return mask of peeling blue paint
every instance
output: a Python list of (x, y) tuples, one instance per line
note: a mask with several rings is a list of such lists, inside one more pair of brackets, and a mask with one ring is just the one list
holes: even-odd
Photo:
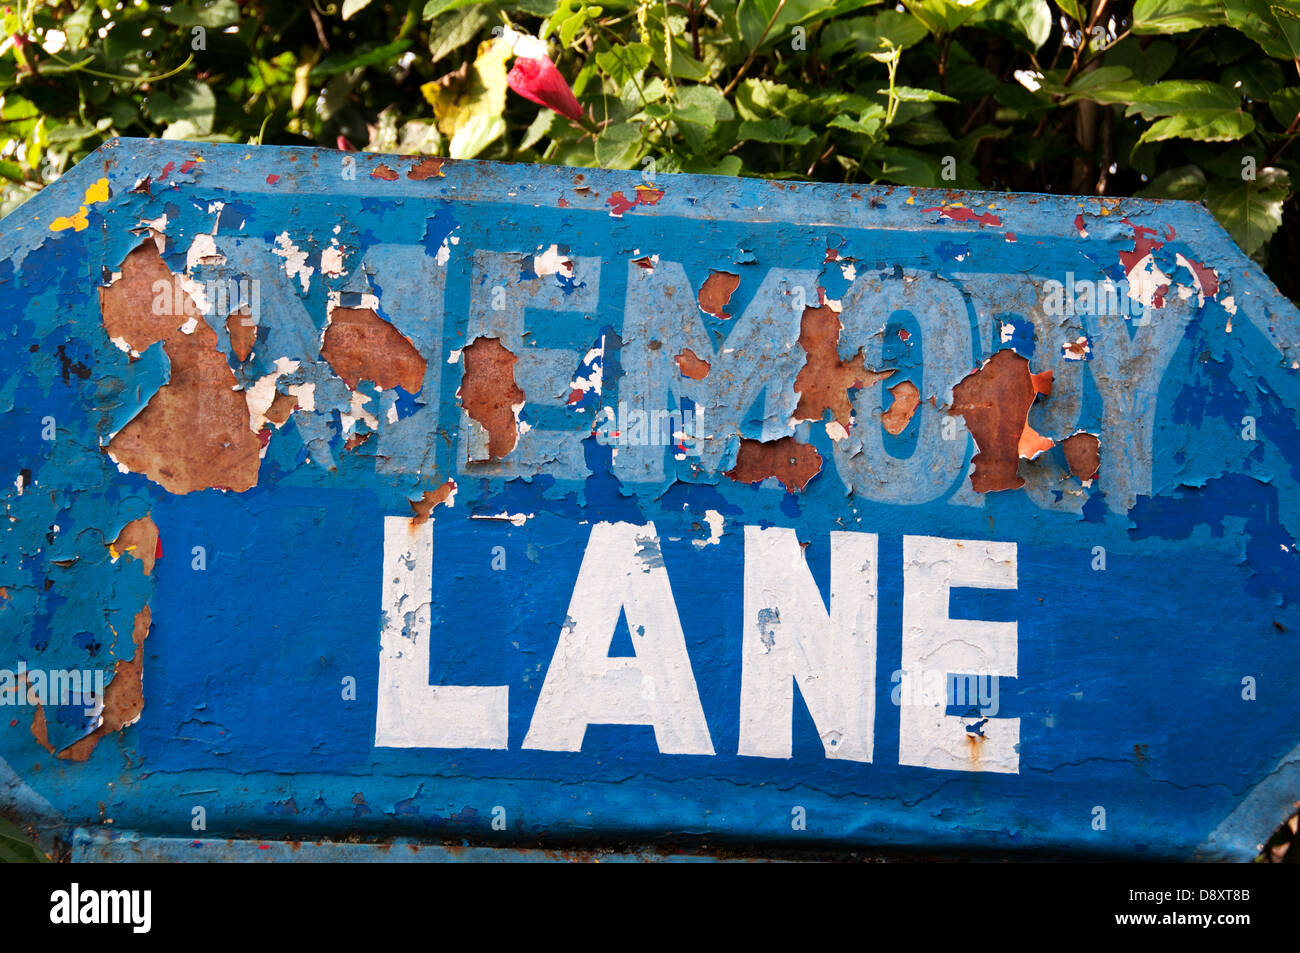
[[(117, 140), (103, 148), (0, 225), (0, 293), (11, 327), (0, 339), (4, 542), (0, 549), (0, 668), (123, 670), (137, 613), (149, 606), (140, 721), (103, 737), (84, 764), (48, 753), (33, 739), (31, 706), (0, 706), (0, 802), (63, 834), (111, 820), (146, 840), (193, 837), (193, 808), (206, 809), (206, 837), (390, 837), (643, 842), (693, 836), (749, 845), (1019, 849), (1163, 857), (1248, 858), (1300, 795), (1293, 699), (1300, 686), (1299, 316), (1202, 208), (1187, 203), (969, 194), (674, 176), (657, 183), (664, 197), (611, 217), (610, 194), (634, 195), (638, 174), (447, 161), (439, 178), (387, 181), (368, 174), (382, 160), (405, 172), (413, 160), (358, 154), (352, 179), (331, 151)], [(257, 280), (261, 307), (252, 356), (238, 361), (224, 315), (203, 315), (243, 395), (291, 360), (272, 386), (299, 402), (285, 423), (267, 425), (255, 485), (242, 492), (211, 487), (179, 495), (111, 460), (105, 448), (184, 369), (159, 341), (132, 358), (106, 335), (99, 300), (153, 221), (169, 271), (196, 281)], [(835, 565), (830, 534), (878, 534), (873, 757), (870, 763), (826, 757), (820, 726), (796, 690), (790, 759), (739, 755), (747, 527), (794, 529), (825, 612)], [(522, 747), (562, 632), (594, 523), (653, 523), (639, 565), (667, 572), (714, 754), (662, 754), (650, 725), (591, 724), (579, 752)], [(1018, 674), (1003, 680), (997, 716), (955, 707), (972, 745), (991, 744), (1000, 719), (1019, 718), (1018, 773), (900, 765), (900, 711), (889, 699), (904, 651), (905, 536), (1016, 543), (1019, 569), (1014, 590), (954, 588), (949, 617), (1018, 624)], [(433, 508), (430, 686), (509, 686), (507, 748), (376, 748), (385, 523), (451, 480), (456, 497)], [(950, 408), (953, 387), (1003, 347), (1054, 373), (1053, 394), (1032, 404), (1028, 424), (1058, 446), (1018, 465), (1024, 488), (979, 494), (970, 485), (974, 440)], [(797, 422), (794, 377), (803, 364), (795, 289), (842, 307), (838, 357), (893, 376), (848, 392), (855, 419), (837, 440), (831, 413)], [(333, 296), (340, 307), (373, 308), (425, 361), (419, 392), (364, 381), (350, 390), (320, 351)], [(515, 448), (499, 460), (470, 462), (473, 429), (462, 407), (463, 347), (494, 336), (519, 360), (512, 371), (525, 396)], [(1112, 315), (1046, 315), (1043, 281), (1122, 279), (1136, 240), (1131, 222), (1157, 229), (1151, 265), (1171, 280), (1149, 325)], [(703, 412), (711, 430), (696, 454), (674, 446), (601, 446), (594, 434), (600, 407)], [(817, 450), (822, 465), (802, 492), (729, 479), (746, 442), (790, 437)], [(163, 550), (148, 576), (136, 555), (109, 553), (124, 525), (148, 515)], [(1070, 472), (1058, 442), (1079, 431), (1099, 435), (1101, 471), (1088, 485)], [(64, 753), (94, 725), (72, 705), (46, 714), (48, 744)], [(714, 269), (741, 276), (724, 318), (702, 312), (693, 298)], [(111, 191), (81, 232), (48, 229), (101, 176)], [(923, 401), (897, 437), (878, 424), (903, 380), (919, 387)], [(634, 658), (646, 628), (621, 615), (609, 657)], [(535, 257), (554, 245), (573, 260), (573, 274), (537, 274)], [(673, 358), (687, 345), (712, 366), (700, 381), (681, 375)], [(795, 615), (763, 606), (773, 648)], [(599, 371), (602, 386), (573, 401), (574, 381)], [(1209, 295), (1179, 255), (1216, 275)], [(999, 225), (934, 213), (969, 206)], [(90, 858), (106, 845), (82, 831), (77, 850)], [(806, 808), (807, 830), (791, 828), (791, 807)], [(189, 253), (212, 235), (213, 262)], [(1257, 698), (1243, 700), (1244, 677), (1257, 679)], [(1089, 238), (1072, 225), (1082, 205)]]

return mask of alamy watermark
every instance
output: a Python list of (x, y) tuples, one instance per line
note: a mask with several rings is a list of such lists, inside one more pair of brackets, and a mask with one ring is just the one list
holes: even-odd
[(939, 669), (909, 671), (900, 669), (892, 672), (891, 681), (894, 685), (891, 694), (891, 701), (893, 705), (925, 706), (943, 697), (947, 706), (965, 709), (976, 708), (981, 716), (988, 718), (995, 717), (1000, 709), (999, 676), (983, 674), (955, 674)]
[(97, 716), (102, 709), (106, 680), (104, 670), (54, 670), (28, 669), (25, 662), (19, 662), (16, 670), (0, 669), (0, 706), (81, 706), (88, 717)]
[(1043, 283), (1043, 309), (1046, 314), (1056, 317), (1070, 315), (1119, 316), (1132, 319), (1134, 326), (1146, 326), (1150, 321), (1150, 309), (1145, 302), (1152, 301), (1161, 293), (1164, 284), (1153, 277), (1139, 276), (1131, 282), (1128, 278), (1117, 280), (1109, 279), (1076, 279), (1074, 272), (1066, 272), (1064, 283), (1051, 278)]
[(594, 432), (598, 443), (603, 446), (673, 446), (683, 453), (698, 455), (704, 438), (703, 427), (704, 410), (698, 407), (693, 410), (645, 410), (627, 407), (627, 401), (619, 401), (617, 409), (604, 405), (598, 413)]
[(242, 319), (243, 326), (256, 326), (260, 321), (260, 280), (244, 278), (239, 279), (227, 278), (198, 281), (179, 275), (173, 275), (171, 279), (157, 279), (151, 289), (153, 293), (152, 310), (154, 314), (193, 317), (201, 315), (222, 317), (243, 310), (248, 312)]

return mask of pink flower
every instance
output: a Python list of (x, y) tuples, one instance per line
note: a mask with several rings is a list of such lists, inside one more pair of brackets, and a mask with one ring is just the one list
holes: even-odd
[(552, 110), (576, 122), (582, 121), (583, 113), (582, 108), (561, 73), (549, 59), (544, 57), (517, 57), (507, 79), (509, 88), (529, 100)]

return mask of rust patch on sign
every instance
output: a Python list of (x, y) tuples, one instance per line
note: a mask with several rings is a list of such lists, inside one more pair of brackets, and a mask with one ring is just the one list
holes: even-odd
[(1099, 439), (1096, 435), (1085, 432), (1079, 432), (1061, 441), (1061, 447), (1065, 455), (1068, 466), (1072, 475), (1085, 482), (1095, 479), (1098, 474), (1100, 460)]
[(160, 555), (160, 542), (158, 528), (148, 515), (127, 523), (114, 541), (107, 545), (114, 562), (122, 555), (130, 555), (141, 563), (145, 576), (152, 574), (156, 558)]
[(724, 474), (735, 481), (742, 483), (757, 483), (769, 477), (775, 477), (790, 493), (801, 491), (821, 469), (822, 459), (814, 447), (799, 442), (791, 435), (772, 441), (762, 441), (742, 438), (734, 468)]
[(336, 307), (331, 312), (329, 325), (325, 333), (321, 354), (350, 389), (355, 389), (360, 380), (370, 380), (383, 390), (399, 386), (411, 394), (416, 394), (422, 389), (427, 363), (412, 343), (393, 326), (371, 309)]
[(136, 614), (132, 634), (134, 653), (131, 659), (117, 661), (112, 679), (105, 686), (101, 724), (92, 732), (59, 752), (59, 759), (81, 762), (88, 760), (103, 737), (133, 724), (139, 719), (144, 706), (143, 681), (143, 644), (148, 635), (151, 622), (151, 609), (146, 605)]
[(1053, 441), (1036, 433), (1028, 424), (1028, 412), (1043, 383), (1030, 374), (1027, 359), (1011, 350), (1004, 349), (997, 352), (980, 368), (966, 377), (953, 388), (954, 403), (948, 413), (963, 416), (978, 448), (972, 462), (971, 482), (974, 490), (980, 493), (1020, 488), (1025, 482), (1018, 474), (1018, 462), (1022, 456), (1030, 459), (1052, 446)]
[(442, 170), (443, 159), (435, 157), (427, 158), (413, 166), (407, 173), (407, 178), (413, 180), (423, 180), (435, 177), (444, 177)]
[(702, 380), (707, 376), (711, 368), (710, 363), (700, 358), (689, 348), (684, 348), (682, 352), (676, 355), (674, 359), (682, 375), (692, 380)]
[[(39, 745), (49, 753), (54, 755), (55, 749), (48, 739), (48, 730), (43, 705), (36, 704), (30, 729), (33, 737)], [(22, 689), (25, 693), (27, 688), (24, 674), (22, 682)]]
[(513, 370), (518, 358), (495, 337), (479, 337), (464, 348), (462, 354), (464, 370), (461, 384), (457, 394), (467, 414), (487, 431), (489, 458), (499, 460), (514, 449), (518, 438), (517, 411), (525, 401), (525, 395), (516, 382)]
[(296, 396), (277, 391), (270, 405), (263, 415), (266, 420), (278, 426), (282, 426), (297, 407), (298, 402)]
[(725, 320), (731, 317), (725, 310), (740, 281), (739, 275), (721, 271), (711, 271), (701, 288), (698, 295), (698, 306), (706, 313)]
[(921, 402), (919, 389), (910, 381), (903, 381), (888, 390), (893, 398), (890, 408), (882, 414), (882, 424), (885, 430), (896, 437), (906, 429)]
[(1036, 394), (1047, 396), (1051, 396), (1053, 385), (1053, 377), (1054, 373), (1051, 369), (1038, 373), (1031, 373), (1030, 376), (1032, 385)]
[(800, 395), (794, 416), (798, 420), (820, 421), (826, 409), (830, 409), (835, 420), (847, 432), (851, 425), (852, 411), (848, 390), (869, 386), (891, 375), (893, 370), (879, 371), (866, 370), (861, 350), (849, 361), (842, 360), (837, 352), (842, 324), (837, 313), (828, 306), (804, 309), (798, 342), (806, 354), (806, 362), (794, 381), (794, 391)]
[(420, 499), (408, 501), (415, 514), (410, 521), (413, 526), (420, 525), (428, 520), (434, 507), (441, 504), (449, 504), (458, 486), (454, 480), (449, 479), (440, 486), (433, 490), (426, 490)]
[(399, 177), (397, 171), (382, 163), (371, 172), (370, 178), (375, 179), (379, 179), (387, 181), (395, 181)]
[(234, 312), (227, 317), (226, 328), (229, 335), (233, 352), (238, 361), (242, 363), (250, 357), (256, 340), (257, 326), (250, 321), (251, 315), (246, 305), (239, 310)]
[(115, 435), (107, 447), (112, 458), (130, 471), (143, 474), (172, 493), (182, 494), (210, 487), (245, 491), (257, 483), (261, 444), (250, 428), (248, 405), (224, 356), (218, 349), (217, 335), (201, 316), (194, 320), (192, 334), (180, 329), (188, 324), (185, 315), (155, 314), (153, 285), (160, 281), (173, 288), (173, 277), (151, 239), (138, 247), (123, 260), (121, 277), (100, 291), (102, 323), (110, 338), (123, 338), (134, 351), (141, 352), (160, 339), (171, 366), (171, 379), (152, 396), (145, 408)]

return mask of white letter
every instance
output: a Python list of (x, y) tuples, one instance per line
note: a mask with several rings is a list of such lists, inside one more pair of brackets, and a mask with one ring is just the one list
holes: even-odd
[(133, 891), (134, 898), (132, 921), (134, 925), (133, 932), (137, 934), (149, 933), (151, 928), (151, 890)]
[[(950, 619), (948, 598), (953, 587), (1012, 589), (1017, 587), (1017, 547), (1011, 542), (962, 541), (904, 535), (904, 580), (902, 664), (905, 682), (923, 670), (932, 669), (947, 675), (964, 674), (1017, 677), (1017, 623)], [(980, 719), (946, 715), (946, 692), (926, 687), (921, 703), (901, 705), (899, 763), (938, 769), (1019, 773), (1019, 718), (986, 719), (979, 734), (967, 731), (967, 725)]]
[(433, 521), (413, 526), (407, 517), (385, 517), (382, 605), (384, 616), (381, 638), (375, 746), (399, 748), (508, 748), (508, 686), (429, 686), (433, 557)]
[(738, 754), (774, 758), (791, 758), (794, 687), (796, 683), (820, 735), (827, 758), (867, 762), (872, 761), (874, 717), (877, 592), (877, 536), (871, 533), (831, 532), (831, 610), (828, 614), (793, 528), (746, 526), (743, 642)]
[(69, 920), (69, 895), (67, 891), (59, 890), (51, 894), (52, 907), (50, 914), (51, 923), (58, 924), (67, 924)]
[[(593, 526), (558, 642), (523, 747), (533, 749), (580, 751), (588, 724), (652, 724), (661, 754), (714, 754), (654, 524), (600, 523)], [(607, 656), (622, 611), (625, 615), (636, 654), (635, 658)]]

